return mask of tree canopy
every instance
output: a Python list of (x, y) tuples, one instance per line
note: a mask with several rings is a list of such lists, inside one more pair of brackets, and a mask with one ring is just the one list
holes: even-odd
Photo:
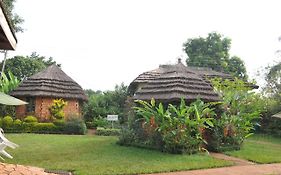
[(207, 37), (205, 38), (202, 37), (189, 39), (183, 45), (183, 49), (188, 57), (186, 61), (188, 66), (205, 67), (211, 68), (214, 70), (228, 73), (238, 78), (247, 79), (246, 68), (243, 61), (239, 57), (235, 56), (230, 57), (229, 51), (231, 47), (231, 39), (224, 37), (220, 34), (213, 32), (214, 33), (209, 33)]
[(85, 104), (83, 108), (84, 118), (87, 121), (91, 121), (95, 118), (100, 116), (104, 118), (105, 117), (109, 114), (115, 114), (120, 116), (121, 121), (121, 123), (124, 115), (124, 108), (125, 102), (127, 98), (127, 85), (126, 87), (123, 83), (115, 86), (115, 90), (113, 91), (103, 91), (105, 92), (100, 91), (86, 90), (86, 94), (88, 95), (89, 99), (88, 103)]
[(8, 15), (8, 20), (10, 20), (12, 26), (11, 26), (14, 31), (17, 32), (23, 32), (23, 27), (22, 29), (21, 25), (24, 21), (22, 17), (21, 17), (16, 13), (14, 11), (14, 3), (17, 1), (15, 0), (3, 0), (2, 3), (3, 1), (3, 6), (5, 9), (7, 17)]
[[(28, 77), (42, 70), (48, 66), (54, 64), (56, 64), (56, 60), (55, 62), (52, 57), (47, 58), (43, 56), (41, 56), (35, 52), (34, 52), (29, 56), (15, 56), (6, 60), (5, 67), (5, 71), (3, 72), (8, 73), (6, 72), (11, 71), (14, 75), (16, 77), (20, 80), (25, 79), (23, 78)], [(3, 60), (0, 65), (1, 68), (3, 64)]]
[(265, 79), (267, 83), (266, 85), (266, 89), (269, 94), (274, 97), (280, 101), (281, 101), (281, 62), (280, 62), (276, 64), (267, 68), (268, 72), (267, 71)]

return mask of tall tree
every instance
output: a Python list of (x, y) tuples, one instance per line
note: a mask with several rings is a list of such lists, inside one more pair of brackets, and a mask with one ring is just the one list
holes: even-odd
[(276, 64), (265, 69), (269, 70), (268, 71), (265, 78), (267, 83), (266, 86), (266, 90), (271, 96), (275, 98), (279, 101), (281, 102), (281, 62), (280, 62)]
[(120, 122), (123, 122), (124, 118), (124, 108), (125, 102), (127, 98), (127, 86), (125, 86), (122, 82), (120, 85), (116, 85), (114, 91), (107, 91), (101, 92), (103, 91), (98, 91), (86, 90), (86, 94), (88, 95), (89, 99), (89, 101), (83, 106), (83, 110), (84, 118), (87, 121), (91, 121), (95, 118), (101, 116), (101, 117), (105, 117), (109, 114), (115, 114), (119, 115), (120, 119)]
[(14, 3), (17, 1), (15, 0), (3, 0), (2, 3), (3, 1), (3, 6), (5, 9), (7, 17), (8, 15), (8, 20), (10, 20), (12, 27), (15, 32), (23, 32), (23, 27), (22, 29), (21, 25), (24, 21), (22, 17), (21, 17), (16, 13), (14, 11)]
[(204, 67), (208, 67), (214, 70), (221, 71), (232, 74), (232, 75), (243, 79), (247, 79), (247, 75), (246, 70), (244, 63), (240, 58), (236, 56), (230, 57), (229, 51), (231, 46), (231, 39), (224, 37), (220, 34), (213, 32), (214, 33), (209, 33), (207, 37), (205, 38), (202, 37), (189, 39), (183, 45), (183, 49), (188, 56), (186, 61), (188, 66)]
[[(52, 57), (51, 57), (47, 59), (46, 57), (38, 55), (36, 52), (34, 52), (29, 56), (15, 56), (6, 60), (5, 67), (5, 72), (11, 71), (14, 75), (16, 77), (20, 80), (25, 79), (23, 78), (28, 77), (42, 70), (48, 66), (56, 63), (53, 59)], [(3, 64), (3, 60), (0, 65), (1, 68)]]

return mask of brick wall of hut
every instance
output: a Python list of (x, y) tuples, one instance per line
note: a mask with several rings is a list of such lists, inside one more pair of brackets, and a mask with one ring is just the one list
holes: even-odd
[[(20, 106), (16, 107), (16, 117), (22, 119), (28, 115), (33, 115), (37, 117), (39, 121), (48, 121), (50, 118), (50, 113), (49, 108), (53, 103), (54, 98), (40, 97), (36, 97), (35, 100), (35, 109), (34, 113), (27, 113), (27, 106), (25, 105)], [(67, 104), (64, 108), (65, 117), (66, 119), (71, 116), (75, 115), (76, 116), (80, 116), (81, 118), (81, 105), (78, 100), (74, 99), (64, 99), (67, 103)], [(20, 98), (23, 100), (25, 100), (25, 98)]]

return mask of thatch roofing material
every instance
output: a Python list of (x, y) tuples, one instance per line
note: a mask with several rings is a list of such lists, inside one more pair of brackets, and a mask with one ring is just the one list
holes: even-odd
[(210, 84), (204, 80), (201, 76), (197, 74), (191, 69), (185, 66), (181, 63), (174, 65), (165, 65), (160, 68), (162, 73), (158, 75), (153, 77), (149, 77), (145, 85), (135, 93), (134, 99), (145, 100), (149, 100), (152, 98), (163, 101), (175, 101), (184, 98), (187, 100), (191, 101), (199, 98), (205, 101), (218, 101), (219, 99), (218, 95), (214, 91)]
[(18, 97), (34, 96), (39, 97), (37, 96), (43, 97), (66, 98), (76, 99), (83, 100), (87, 100), (87, 98), (83, 90), (79, 84), (78, 84), (61, 70), (59, 67), (54, 64), (50, 66), (44, 70), (30, 77), (22, 82), (18, 88), (11, 93), (11, 95)]

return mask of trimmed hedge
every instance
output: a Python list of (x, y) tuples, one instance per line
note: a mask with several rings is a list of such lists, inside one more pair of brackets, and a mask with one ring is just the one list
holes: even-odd
[(119, 136), (120, 134), (120, 129), (113, 129), (98, 127), (96, 131), (96, 135), (107, 136)]
[(54, 122), (55, 123), (40, 123), (36, 122), (30, 117), (28, 118), (32, 120), (26, 120), (29, 122), (22, 121), (18, 119), (14, 120), (9, 116), (7, 116), (3, 118), (0, 118), (0, 127), (7, 133), (30, 133), (51, 134), (76, 134), (81, 135), (86, 134), (87, 129), (85, 123), (80, 119), (72, 119), (68, 121), (59, 120)]

